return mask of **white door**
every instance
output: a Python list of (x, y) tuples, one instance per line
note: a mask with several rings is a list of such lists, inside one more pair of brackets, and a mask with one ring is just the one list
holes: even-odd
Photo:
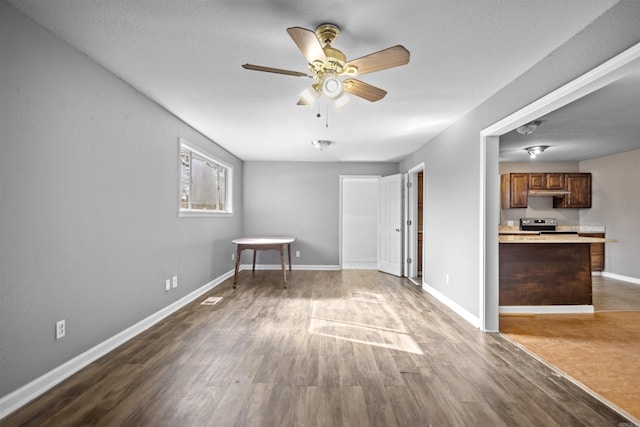
[(402, 269), (403, 265), (402, 258), (402, 175), (398, 174), (381, 178), (378, 181), (379, 192), (378, 197), (378, 227), (377, 270), (398, 276), (402, 276)]

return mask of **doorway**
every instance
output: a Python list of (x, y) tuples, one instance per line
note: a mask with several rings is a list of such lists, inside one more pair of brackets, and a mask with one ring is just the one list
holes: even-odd
[(500, 201), (499, 196), (498, 169), (499, 136), (588, 94), (621, 77), (633, 67), (640, 66), (640, 43), (639, 43), (592, 70), (554, 91), (497, 122), (481, 131), (480, 178), (481, 182), (480, 229), (480, 275), (479, 279), (480, 289), (479, 313), (480, 329), (486, 331), (498, 331), (498, 228), (496, 218), (499, 218)]
[(408, 242), (407, 269), (407, 277), (418, 286), (422, 286), (423, 278), (423, 225), (424, 211), (423, 207), (424, 201), (424, 162), (408, 171), (408, 184), (407, 188), (408, 196), (408, 216), (406, 237)]
[(376, 269), (377, 249), (377, 205), (378, 183), (379, 176), (340, 176), (340, 264), (342, 269)]

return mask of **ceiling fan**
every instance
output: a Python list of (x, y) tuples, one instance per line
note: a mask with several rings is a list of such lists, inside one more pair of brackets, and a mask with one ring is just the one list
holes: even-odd
[(313, 79), (318, 80), (300, 94), (297, 105), (313, 105), (318, 97), (322, 94), (333, 100), (336, 108), (341, 108), (347, 105), (350, 101), (348, 93), (362, 98), (371, 102), (379, 101), (388, 93), (384, 90), (354, 78), (356, 76), (407, 64), (410, 57), (409, 51), (400, 44), (353, 60), (348, 61), (344, 53), (331, 46), (340, 33), (340, 29), (335, 24), (320, 24), (315, 32), (301, 27), (291, 27), (286, 30), (308, 62), (308, 67), (311, 74), (301, 72), (249, 64), (244, 64), (243, 68), (253, 70)]

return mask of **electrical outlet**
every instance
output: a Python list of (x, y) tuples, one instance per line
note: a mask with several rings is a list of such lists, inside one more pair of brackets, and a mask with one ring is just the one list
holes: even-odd
[(445, 283), (448, 284), (449, 284), (450, 280), (450, 277), (448, 273), (445, 276)]
[(232, 261), (236, 260), (235, 259), (235, 253), (232, 253), (231, 258)]
[(295, 255), (297, 256), (295, 257), (300, 257), (300, 251), (296, 251)]
[(178, 284), (178, 278), (177, 276), (173, 276), (172, 280), (172, 284), (173, 288), (177, 288)]
[(63, 320), (57, 321), (56, 323), (56, 327), (55, 336), (56, 340), (64, 337), (66, 333), (66, 326), (64, 318)]
[(169, 291), (171, 288), (171, 281), (170, 279), (166, 279), (165, 284), (165, 291)]

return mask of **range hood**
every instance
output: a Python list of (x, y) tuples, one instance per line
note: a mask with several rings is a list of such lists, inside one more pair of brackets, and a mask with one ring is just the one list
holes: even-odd
[(562, 190), (529, 190), (528, 192), (528, 196), (531, 197), (559, 197), (570, 194), (570, 191)]

